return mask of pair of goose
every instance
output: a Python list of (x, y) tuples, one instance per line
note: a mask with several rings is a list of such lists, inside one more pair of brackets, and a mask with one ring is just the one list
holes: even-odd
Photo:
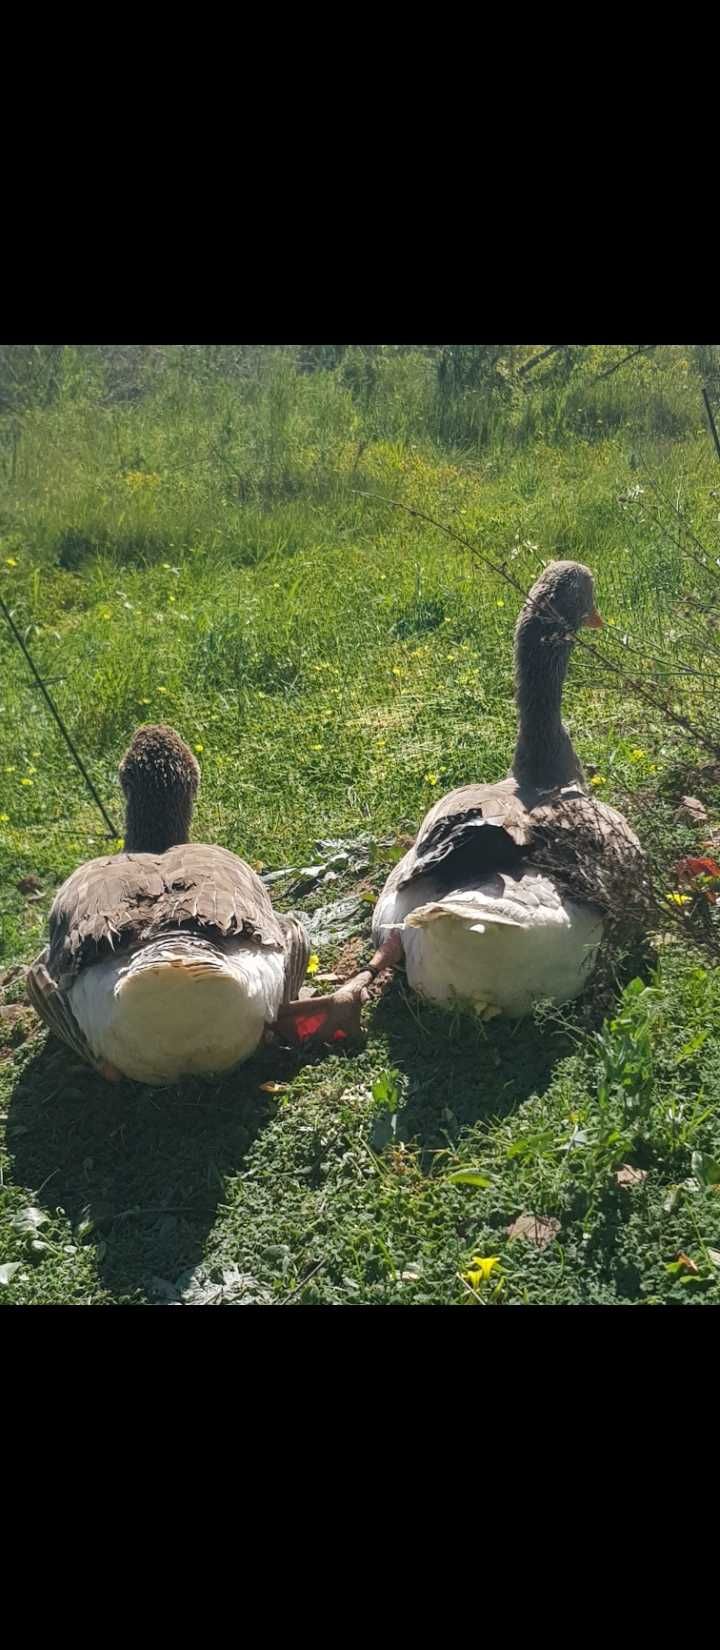
[(248, 865), (226, 849), (189, 842), (199, 769), (193, 754), (171, 728), (140, 727), (118, 770), (126, 801), (125, 851), (82, 865), (61, 887), (50, 911), (48, 947), (27, 972), (28, 995), (49, 1028), (104, 1077), (164, 1085), (186, 1075), (227, 1071), (252, 1054), (269, 1028), (289, 1042), (333, 1041), (358, 1030), (367, 986), (381, 970), (405, 961), (410, 987), (438, 1003), (464, 998), (483, 1014), (524, 1015), (539, 996), (569, 1001), (588, 984), (610, 912), (644, 884), (643, 857), (639, 842), (620, 813), (588, 796), (582, 770), (560, 712), (571, 643), (582, 625), (600, 626), (591, 572), (578, 562), (551, 562), (528, 595), (516, 628), (515, 653), (519, 731), (510, 776), (494, 784), (470, 784), (450, 793), (431, 808), (410, 851), (392, 871), (375, 908), (372, 933), (377, 948), (369, 965), (332, 996), (305, 1000), (298, 997), (308, 962), (308, 942), (298, 920), (275, 912), (263, 883)]

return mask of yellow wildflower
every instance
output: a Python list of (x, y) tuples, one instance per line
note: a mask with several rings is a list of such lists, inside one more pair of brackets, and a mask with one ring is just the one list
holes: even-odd
[(462, 1276), (473, 1288), (478, 1289), (483, 1282), (487, 1280), (495, 1267), (500, 1264), (500, 1257), (487, 1257), (473, 1256), (471, 1266)]
[(9, 815), (3, 811), (0, 815), (0, 823), (5, 823), (9, 822)]
[(646, 755), (644, 750), (638, 748), (632, 750), (630, 753), (630, 761), (637, 762), (644, 759)]
[(691, 896), (682, 894), (678, 892), (673, 891), (666, 894), (666, 899), (671, 903), (677, 906), (682, 907), (691, 902)]
[(14, 557), (10, 556), (5, 558), (6, 564), (8, 567), (13, 568), (17, 566), (17, 561)]
[(308, 975), (312, 976), (317, 973), (320, 963), (319, 955), (313, 952), (309, 958), (306, 971)]
[(20, 781), (21, 785), (28, 787), (31, 787), (33, 784), (33, 780), (27, 777), (23, 777)]
[(605, 784), (606, 780), (605, 776), (597, 774), (591, 778), (591, 783), (592, 787), (597, 788)]
[(199, 754), (203, 753), (204, 749), (204, 746), (202, 742), (197, 742), (194, 747), (196, 753)]
[(439, 782), (439, 775), (434, 772), (427, 772), (424, 776), (425, 781), (432, 786), (436, 786)]

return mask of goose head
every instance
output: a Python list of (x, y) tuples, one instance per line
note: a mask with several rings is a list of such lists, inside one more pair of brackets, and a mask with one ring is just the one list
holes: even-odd
[(581, 627), (599, 628), (603, 622), (596, 608), (593, 576), (589, 568), (576, 561), (550, 562), (532, 588), (520, 614), (515, 633), (516, 694), (519, 714), (519, 733), (511, 770), (518, 782), (542, 792), (575, 782), (584, 783), (582, 769), (561, 716), (563, 687), (572, 643)]
[(518, 622), (516, 637), (533, 619), (547, 631), (565, 629), (568, 639), (572, 638), (582, 626), (601, 628), (603, 621), (596, 608), (593, 574), (587, 566), (571, 560), (558, 560), (548, 564), (530, 591)]
[(193, 807), (200, 780), (199, 766), (191, 750), (173, 729), (164, 725), (146, 725), (137, 730), (120, 764), (119, 779), (126, 799), (125, 851), (161, 854), (171, 847), (189, 841)]

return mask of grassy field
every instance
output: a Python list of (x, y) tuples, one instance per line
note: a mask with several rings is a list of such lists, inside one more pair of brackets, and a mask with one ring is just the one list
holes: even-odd
[[(577, 557), (592, 566), (606, 626), (594, 654), (575, 649), (565, 697), (566, 720), (597, 793), (625, 811), (651, 853), (658, 891), (658, 923), (647, 944), (565, 1011), (541, 1005), (530, 1022), (477, 1025), (439, 1014), (409, 995), (401, 978), (366, 1010), (367, 1039), (358, 1049), (308, 1059), (269, 1048), (228, 1081), (161, 1091), (99, 1083), (42, 1033), (24, 1002), (21, 966), (41, 948), (54, 889), (81, 860), (108, 851), (102, 823), (0, 614), (0, 1302), (581, 1303), (720, 1302), (720, 1009), (716, 909), (702, 894), (679, 904), (674, 862), (720, 840), (720, 468), (703, 418), (702, 381), (718, 400), (716, 352), (673, 345), (609, 371), (632, 346), (601, 347), (516, 377), (534, 346), (514, 346), (489, 378), (476, 375), (470, 346), (440, 361), (422, 349), (303, 360), (295, 349), (258, 351), (241, 374), (211, 352), (170, 350), (128, 401), (115, 397), (99, 360), (65, 349), (49, 395), (34, 387), (0, 414), (0, 592), (29, 644), (119, 830), (123, 828), (116, 765), (138, 722), (168, 720), (196, 750), (203, 771), (194, 836), (228, 845), (264, 871), (329, 862), (328, 838), (361, 843), (325, 882), (290, 896), (282, 879), (271, 887), (279, 906), (312, 909), (355, 895), (354, 935), (318, 945), (318, 973), (348, 972), (367, 949), (373, 897), (434, 797), (464, 780), (502, 777), (513, 750), (512, 634), (520, 599), (509, 584), (439, 528), (385, 501), (393, 500), (445, 523), (527, 589), (549, 557)], [(702, 811), (678, 807), (689, 793)]]

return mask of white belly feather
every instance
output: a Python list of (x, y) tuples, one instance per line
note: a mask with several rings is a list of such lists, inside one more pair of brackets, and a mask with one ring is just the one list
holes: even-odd
[(398, 893), (381, 898), (375, 911), (374, 930), (379, 944), (393, 925), (400, 926), (409, 984), (420, 994), (442, 1004), (459, 999), (471, 1003), (480, 1013), (519, 1016), (528, 1013), (534, 1001), (544, 997), (563, 1002), (577, 996), (589, 980), (603, 932), (602, 918), (589, 906), (564, 898), (548, 876), (530, 871), (518, 876), (499, 873), (477, 887), (445, 891), (430, 878), (420, 879)]
[(275, 1021), (284, 996), (285, 953), (244, 941), (227, 942), (222, 948), (188, 934), (172, 935), (83, 969), (70, 991), (70, 1007), (96, 1057), (109, 1062), (130, 1079), (159, 1086), (187, 1075), (226, 1071), (251, 1055), (260, 1043), (265, 1025)]

